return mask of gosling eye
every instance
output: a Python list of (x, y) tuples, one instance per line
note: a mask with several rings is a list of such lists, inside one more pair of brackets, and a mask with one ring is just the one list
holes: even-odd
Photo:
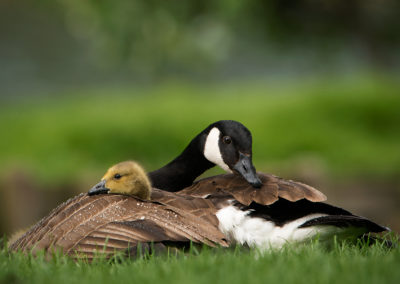
[(117, 174), (114, 175), (114, 179), (119, 180), (121, 177), (121, 175), (117, 173)]
[(230, 136), (224, 136), (223, 138), (223, 142), (226, 144), (229, 144), (233, 141), (232, 140)]

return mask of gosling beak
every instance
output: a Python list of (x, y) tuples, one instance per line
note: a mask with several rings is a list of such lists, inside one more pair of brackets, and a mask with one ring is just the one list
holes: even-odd
[(251, 156), (246, 155), (240, 152), (239, 153), (239, 159), (237, 163), (233, 166), (233, 170), (234, 170), (245, 178), (247, 182), (251, 184), (254, 188), (259, 188), (263, 185), (262, 184), (261, 180), (257, 176), (255, 168), (252, 163)]
[(105, 187), (106, 182), (107, 181), (103, 180), (101, 181), (90, 189), (88, 193), (88, 195), (92, 195), (108, 193), (111, 190)]

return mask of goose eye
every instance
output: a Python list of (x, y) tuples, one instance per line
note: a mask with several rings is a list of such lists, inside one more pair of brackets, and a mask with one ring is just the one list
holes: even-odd
[(233, 141), (232, 140), (230, 136), (224, 136), (223, 138), (223, 142), (226, 144), (229, 144)]
[(115, 174), (114, 177), (114, 179), (118, 179), (117, 180), (121, 178), (121, 175), (119, 174)]

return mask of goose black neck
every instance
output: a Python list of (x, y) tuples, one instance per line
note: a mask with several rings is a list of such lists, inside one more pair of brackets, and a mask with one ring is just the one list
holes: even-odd
[(178, 191), (191, 185), (196, 178), (204, 172), (215, 165), (205, 158), (203, 152), (203, 147), (206, 136), (201, 132), (197, 137), (193, 139), (183, 152), (176, 158), (165, 166), (157, 170), (150, 172), (148, 175), (152, 183), (152, 186), (156, 188), (172, 192)]

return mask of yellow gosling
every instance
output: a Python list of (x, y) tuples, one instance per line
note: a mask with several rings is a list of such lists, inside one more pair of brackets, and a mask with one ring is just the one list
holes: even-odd
[(105, 193), (112, 193), (119, 194), (130, 195), (138, 197), (142, 199), (149, 200), (151, 195), (151, 184), (149, 179), (146, 173), (142, 167), (137, 163), (133, 161), (126, 161), (117, 164), (108, 169), (106, 173), (98, 184), (97, 184), (90, 190), (88, 194), (91, 195)]

